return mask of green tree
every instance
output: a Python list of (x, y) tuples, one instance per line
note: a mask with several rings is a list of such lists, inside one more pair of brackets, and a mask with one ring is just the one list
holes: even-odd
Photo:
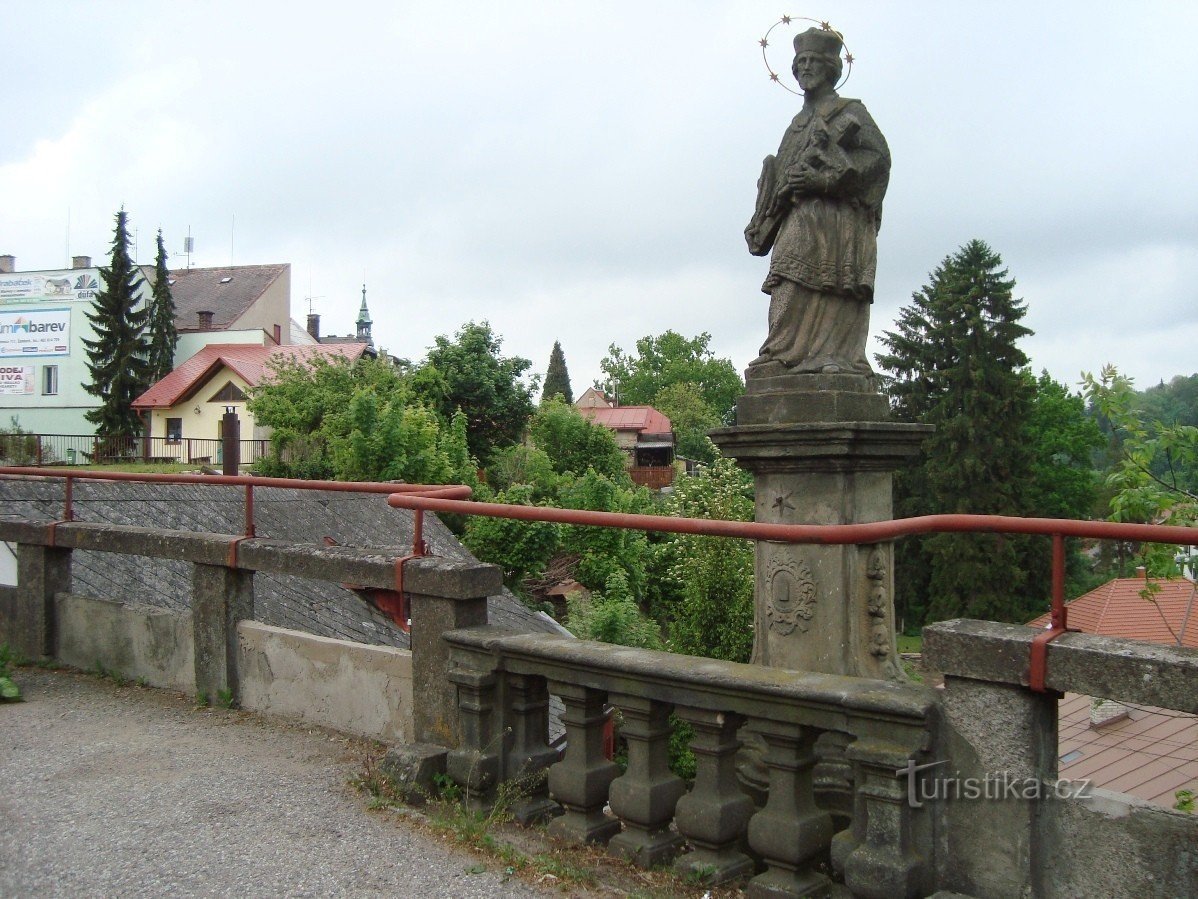
[[(1110, 496), (1110, 517), (1113, 521), (1198, 526), (1198, 495), (1178, 473), (1198, 464), (1198, 427), (1188, 424), (1168, 423), (1148, 418), (1130, 378), (1120, 374), (1114, 366), (1107, 365), (1097, 378), (1087, 372), (1083, 377), (1085, 396), (1119, 437), (1117, 452), (1105, 477)], [(1169, 576), (1179, 573), (1176, 562), (1177, 546), (1144, 544), (1138, 558), (1152, 576)]]
[(502, 341), (485, 321), (481, 323), (469, 322), (460, 329), (452, 340), (445, 336), (438, 336), (423, 365), (414, 373), (412, 385), (418, 397), (448, 422), (459, 408), (466, 417), (468, 443), (471, 455), (489, 465), (495, 451), (519, 442), (534, 410), (532, 398), (536, 385), (536, 379), (530, 384), (522, 383), (521, 376), (532, 366), (530, 361), (520, 357), (503, 357), (500, 353)]
[[(665, 554), (667, 576), (673, 586), (664, 603), (671, 649), (680, 653), (741, 662), (749, 661), (753, 644), (753, 543), (745, 540), (682, 534), (669, 536), (658, 551)], [(701, 468), (696, 476), (679, 480), (666, 503), (666, 514), (682, 517), (751, 521), (754, 513), (752, 479), (732, 461), (715, 453), (715, 463)]]
[[(1032, 452), (1028, 442), (1034, 387), (1023, 371), (1029, 360), (1016, 343), (1032, 332), (1021, 323), (1027, 307), (1013, 296), (1014, 283), (996, 252), (976, 239), (945, 259), (899, 315), (897, 330), (885, 332), (882, 342), (889, 352), (879, 356), (896, 419), (935, 425), (935, 432), (925, 440), (920, 456), (896, 478), (896, 510), (901, 517), (931, 513), (1022, 514), (1028, 511), (1024, 493), (1032, 479)], [(906, 624), (959, 616), (1023, 621), (1041, 605), (1039, 595), (1029, 596), (1026, 575), (1027, 539), (987, 535), (943, 534), (900, 542), (896, 607)]]
[(650, 405), (664, 388), (674, 384), (683, 383), (693, 384), (704, 404), (718, 420), (730, 423), (731, 412), (744, 389), (743, 381), (730, 360), (715, 357), (709, 347), (711, 336), (705, 332), (689, 340), (671, 329), (658, 336), (647, 335), (636, 342), (636, 354), (629, 354), (613, 344), (599, 365), (605, 376), (604, 382), (594, 385), (611, 395), (616, 394), (621, 405)]
[(591, 469), (614, 482), (627, 486), (631, 484), (626, 470), (625, 457), (610, 430), (589, 420), (574, 407), (565, 403), (558, 395), (543, 403), (531, 419), (529, 433), (536, 447), (544, 451), (557, 474), (579, 476)]
[(721, 425), (720, 416), (703, 401), (699, 386), (689, 382), (677, 382), (663, 387), (653, 398), (651, 405), (670, 419), (675, 437), (676, 454), (680, 457), (711, 464), (715, 461), (714, 446), (707, 437), (707, 432)]
[[(467, 521), (462, 542), (480, 559), (502, 568), (505, 584), (518, 595), (524, 596), (523, 582), (527, 577), (538, 575), (559, 547), (561, 528), (552, 523), (480, 516), (470, 516)], [(515, 485), (495, 496), (495, 502), (517, 505), (536, 505), (532, 489), (527, 485)]]
[(542, 395), (542, 403), (560, 395), (566, 404), (572, 404), (574, 400), (569, 376), (563, 351), (559, 342), (555, 341), (552, 349), (544, 384)]
[(637, 648), (660, 650), (663, 646), (660, 631), (656, 623), (641, 611), (629, 586), (626, 574), (618, 569), (611, 572), (601, 593), (593, 593), (588, 597), (576, 593), (567, 597), (568, 627), (580, 639), (593, 640)]
[(84, 389), (101, 400), (100, 406), (85, 413), (86, 419), (95, 425), (99, 437), (127, 437), (140, 435), (143, 425), (131, 403), (148, 387), (147, 343), (145, 333), (149, 312), (138, 293), (144, 280), (130, 256), (127, 214), (123, 208), (117, 213), (110, 263), (100, 270), (102, 285), (95, 298), (94, 311), (84, 313), (95, 330), (95, 340), (83, 339), (88, 358), (87, 365), (91, 379)]
[[(615, 528), (567, 525), (562, 527), (561, 544), (563, 551), (579, 555), (575, 578), (590, 590), (603, 590), (612, 572), (622, 570), (632, 593), (638, 600), (645, 595), (647, 573), (648, 541), (644, 532)], [(644, 488), (632, 489), (628, 481), (618, 483), (589, 468), (586, 473), (562, 489), (557, 503), (562, 508), (609, 512), (644, 513), (652, 511), (652, 500)]]
[(272, 428), (270, 454), (257, 465), (262, 474), (319, 479), (360, 480), (402, 480), (413, 483), (476, 483), (476, 466), (467, 449), (464, 416), (452, 416), (447, 422), (420, 402), (404, 374), (383, 358), (364, 357), (354, 362), (343, 357), (316, 357), (305, 362), (281, 361), (273, 366), (270, 379), (250, 392), (249, 408), (258, 423)]
[(157, 252), (148, 326), (149, 338), (148, 361), (148, 376), (150, 383), (155, 383), (170, 374), (174, 367), (174, 356), (178, 338), (175, 322), (175, 308), (170, 285), (170, 276), (161, 228), (157, 235)]
[[(1025, 371), (1025, 377), (1035, 386), (1027, 438), (1033, 455), (1031, 479), (1024, 494), (1027, 515), (1036, 517), (1089, 519), (1098, 506), (1099, 476), (1092, 460), (1105, 443), (1094, 416), (1087, 414), (1084, 399), (1043, 372), (1037, 380)], [(1066, 597), (1079, 595), (1098, 585), (1089, 558), (1082, 552), (1081, 541), (1071, 539), (1066, 542)], [(1051, 577), (1051, 544), (1047, 539), (1030, 541), (1028, 559), (1029, 584), (1048, 584)]]

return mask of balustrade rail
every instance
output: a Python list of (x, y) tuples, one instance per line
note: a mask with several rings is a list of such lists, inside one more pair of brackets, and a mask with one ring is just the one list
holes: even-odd
[[(823, 894), (832, 883), (819, 866), (828, 855), (857, 895), (906, 895), (927, 885), (930, 871), (914, 854), (891, 851), (890, 847), (923, 845), (932, 835), (931, 818), (907, 806), (905, 789), (893, 773), (923, 759), (930, 746), (937, 694), (921, 686), (774, 669), (544, 635), (506, 634), (487, 627), (446, 633), (453, 665), (449, 678), (457, 687), (464, 745), (449, 754), (448, 773), (478, 806), (493, 802), (499, 783), (515, 780), (521, 787), (515, 815), (525, 821), (561, 812), (549, 825), (551, 834), (580, 843), (606, 842), (610, 850), (648, 868), (671, 860), (688, 844), (675, 869), (713, 885), (754, 872), (754, 853), (767, 868), (752, 881), (752, 890), (797, 896)], [(668, 769), (671, 713), (692, 726), (696, 773), (692, 789)], [(628, 752), (623, 773), (602, 752), (607, 705), (617, 708)], [(565, 704), (566, 750), (561, 760), (548, 744), (547, 715), (550, 692)], [(740, 784), (755, 781), (766, 801), (759, 810)], [(743, 742), (749, 746), (749, 762), (738, 767)], [(833, 823), (837, 795), (847, 801)]]

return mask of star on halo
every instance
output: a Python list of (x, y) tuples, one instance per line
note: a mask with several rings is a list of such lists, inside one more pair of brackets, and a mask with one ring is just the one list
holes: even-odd
[(759, 39), (759, 44), (763, 49), (769, 46), (768, 40), (765, 38)]

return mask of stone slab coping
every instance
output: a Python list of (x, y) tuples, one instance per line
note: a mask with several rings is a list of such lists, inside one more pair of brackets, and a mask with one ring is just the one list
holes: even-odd
[[(1062, 635), (1048, 645), (1046, 685), (1050, 690), (1078, 693), (1198, 714), (1198, 649), (1072, 632)], [(986, 621), (959, 619), (932, 624), (924, 629), (922, 650), (926, 664), (946, 675), (1012, 685), (1027, 685), (1031, 643), (1041, 629)]]
[(875, 719), (878, 723), (925, 728), (934, 712), (939, 697), (936, 690), (917, 685), (810, 672), (803, 672), (626, 647), (547, 634), (520, 634), (495, 628), (483, 627), (448, 631), (444, 636), (451, 646), (499, 661), (504, 670), (522, 674), (540, 674), (554, 680), (622, 694), (661, 700), (684, 706), (739, 713), (833, 729), (846, 729), (847, 718), (856, 716)]
[[(396, 562), (407, 552), (314, 544), (300, 544), (261, 538), (242, 539), (237, 535), (151, 529), (122, 525), (74, 522), (58, 524), (53, 537), (57, 547), (180, 560), (219, 566), (227, 563), (230, 544), (237, 540), (237, 568), (366, 587), (394, 589)], [(404, 571), (404, 590), (409, 593), (461, 600), (485, 598), (502, 591), (502, 575), (497, 566), (471, 561), (428, 556), (408, 561)], [(7, 519), (0, 521), (0, 541), (34, 545), (49, 545), (49, 522)]]

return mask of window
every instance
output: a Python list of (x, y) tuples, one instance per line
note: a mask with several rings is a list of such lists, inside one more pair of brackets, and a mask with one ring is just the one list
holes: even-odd
[(166, 443), (179, 443), (182, 439), (182, 433), (183, 419), (180, 417), (176, 418), (166, 418)]
[(57, 395), (59, 391), (58, 386), (58, 365), (44, 365), (42, 368), (43, 377), (42, 390), (42, 395)]
[(243, 401), (246, 399), (245, 393), (230, 381), (225, 384), (220, 390), (209, 399), (209, 402), (221, 402), (225, 403)]

